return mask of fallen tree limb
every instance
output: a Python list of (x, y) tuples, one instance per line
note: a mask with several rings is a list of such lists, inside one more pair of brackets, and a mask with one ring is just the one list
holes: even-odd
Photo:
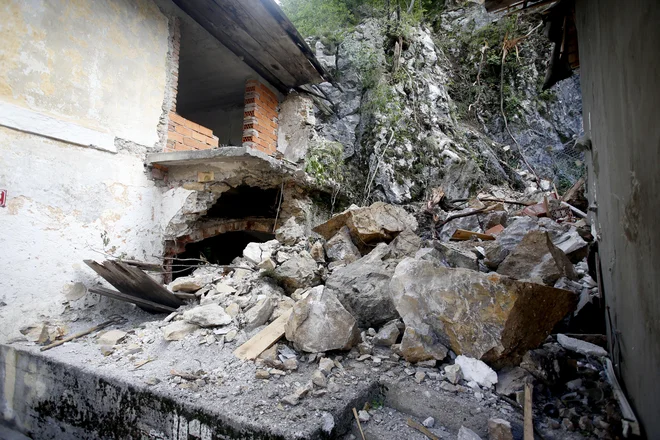
[(503, 199), (495, 198), (478, 198), (479, 201), (484, 202), (497, 202), (501, 203), (514, 204), (524, 206), (530, 206), (535, 204), (535, 202), (523, 202), (512, 200)]
[(439, 223), (436, 227), (441, 227), (448, 223), (449, 222), (456, 219), (470, 216), (482, 213), (487, 211), (488, 208), (482, 208), (470, 212), (458, 214), (455, 214), (447, 217), (443, 222)]
[(40, 351), (45, 351), (50, 349), (61, 345), (65, 343), (79, 338), (90, 334), (97, 331), (101, 330), (113, 324), (121, 323), (121, 319), (118, 317), (113, 317), (113, 318), (93, 327), (57, 341), (45, 346), (40, 348)]

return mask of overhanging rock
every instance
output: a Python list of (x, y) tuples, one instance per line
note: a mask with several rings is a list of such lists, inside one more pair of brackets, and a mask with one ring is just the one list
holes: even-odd
[(407, 326), (418, 327), (427, 324), (436, 332), (437, 339), (457, 353), (476, 358), (498, 366), (517, 363), (526, 351), (541, 344), (557, 322), (574, 309), (577, 299), (575, 293), (534, 283), (517, 281), (494, 273), (487, 274), (462, 268), (446, 268), (439, 262), (406, 258), (396, 268), (390, 287), (395, 305)]

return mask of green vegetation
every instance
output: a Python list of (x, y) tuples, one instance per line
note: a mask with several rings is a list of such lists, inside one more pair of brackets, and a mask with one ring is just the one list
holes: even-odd
[(306, 159), (305, 171), (316, 180), (318, 184), (323, 185), (327, 184), (337, 188), (343, 183), (344, 179), (342, 162), (343, 146), (337, 142), (333, 142), (323, 139), (310, 146)]

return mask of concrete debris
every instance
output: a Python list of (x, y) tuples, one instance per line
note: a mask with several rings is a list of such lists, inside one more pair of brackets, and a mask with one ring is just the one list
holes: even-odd
[(517, 279), (528, 279), (535, 282), (553, 285), (560, 277), (566, 277), (572, 280), (577, 279), (577, 275), (572, 264), (566, 255), (553, 244), (548, 233), (541, 231), (530, 231), (498, 267), (497, 272)]
[(396, 343), (400, 335), (400, 331), (398, 326), (398, 322), (397, 320), (391, 321), (384, 325), (372, 339), (372, 343), (375, 345), (390, 346)]
[(460, 430), (458, 432), (457, 436), (457, 440), (482, 440), (480, 436), (478, 436), (475, 432), (470, 429), (465, 427), (466, 426), (461, 426)]
[(295, 245), (298, 241), (303, 240), (306, 236), (305, 232), (304, 227), (297, 223), (296, 219), (293, 217), (291, 217), (280, 227), (276, 231), (276, 239), (281, 243), (290, 246)]
[(513, 435), (511, 425), (511, 423), (506, 420), (499, 418), (492, 418), (488, 420), (488, 436), (489, 440), (513, 440)]
[(601, 357), (603, 356), (607, 356), (608, 352), (603, 348), (597, 345), (561, 334), (557, 334), (557, 340), (561, 346), (568, 350), (570, 350), (584, 355)]
[(293, 311), (287, 323), (285, 332), (287, 340), (292, 341), (296, 349), (313, 353), (334, 350), (347, 350), (358, 343), (360, 335), (356, 320), (342, 305), (334, 294), (327, 289), (321, 287), (311, 292), (308, 296), (293, 307)]
[(274, 311), (276, 305), (275, 300), (271, 297), (266, 297), (259, 301), (255, 305), (245, 312), (245, 318), (246, 324), (244, 329), (248, 332), (266, 323)]
[(321, 358), (319, 362), (319, 370), (325, 374), (328, 375), (331, 373), (333, 368), (335, 368), (335, 364), (331, 359), (327, 358)]
[(116, 345), (125, 338), (128, 334), (124, 331), (118, 330), (110, 330), (102, 334), (98, 337), (97, 342), (101, 345), (112, 346)]
[(452, 384), (456, 385), (463, 377), (460, 364), (456, 363), (454, 364), (445, 366), (444, 371), (445, 371), (446, 379)]
[(496, 387), (497, 393), (504, 396), (512, 396), (524, 389), (524, 384), (531, 379), (531, 375), (524, 369), (517, 366), (512, 368), (506, 368), (498, 372), (498, 381)]
[(176, 321), (162, 328), (163, 335), (166, 341), (177, 341), (181, 340), (199, 328), (198, 326), (184, 321)]
[(447, 268), (435, 261), (420, 261), (406, 257), (396, 268), (390, 287), (395, 306), (408, 327), (419, 329), (425, 326), (432, 328), (429, 335), (446, 344), (455, 352), (486, 361), (504, 364), (517, 363), (526, 351), (540, 345), (556, 323), (574, 309), (577, 299), (573, 293), (537, 284), (518, 281), (492, 273), (487, 274), (460, 268)]
[(435, 421), (433, 417), (427, 417), (421, 424), (427, 428), (433, 428), (435, 424)]
[(326, 242), (325, 249), (329, 261), (344, 261), (348, 263), (352, 262), (360, 258), (361, 256), (360, 252), (351, 239), (350, 232), (347, 226), (343, 226), (335, 235)]
[(262, 252), (260, 247), (260, 243), (252, 242), (254, 243), (249, 243), (243, 251), (243, 257), (253, 264), (256, 265), (260, 264), (264, 259), (270, 257), (263, 257)]
[(326, 375), (320, 370), (318, 369), (313, 372), (311, 379), (313, 384), (317, 386), (322, 388), (326, 388), (328, 384), (328, 381)]
[(361, 423), (365, 423), (369, 421), (371, 418), (371, 417), (368, 412), (364, 410), (360, 410), (359, 412), (358, 410), (358, 418)]
[(320, 277), (316, 261), (311, 256), (308, 252), (304, 251), (299, 254), (294, 255), (274, 270), (273, 275), (282, 285), (288, 292), (292, 292), (299, 288), (309, 287), (317, 285), (320, 281)]
[(489, 388), (495, 385), (498, 381), (498, 377), (496, 372), (483, 362), (479, 360), (465, 356), (459, 355), (454, 362), (459, 365), (460, 365), (463, 376), (467, 381), (473, 381), (485, 388)]
[(178, 292), (193, 293), (199, 290), (213, 280), (196, 277), (190, 277), (186, 276), (177, 278), (168, 285), (169, 290), (173, 292)]
[(376, 327), (399, 317), (389, 292), (390, 280), (397, 262), (388, 259), (391, 251), (388, 245), (380, 243), (367, 255), (354, 262), (333, 271), (326, 281), (326, 289), (335, 294), (344, 306), (357, 320), (361, 328)]
[(343, 226), (347, 226), (355, 244), (360, 248), (369, 249), (370, 245), (381, 242), (390, 242), (400, 233), (406, 229), (417, 230), (417, 221), (401, 207), (380, 202), (376, 202), (368, 207), (350, 209), (335, 216), (323, 224), (316, 226), (313, 230), (321, 235), (327, 240), (334, 236)]
[(410, 325), (406, 326), (400, 346), (401, 355), (409, 362), (413, 363), (435, 359), (436, 360), (443, 360), (447, 355), (447, 348), (436, 339), (430, 326), (421, 323), (414, 327)]
[(217, 304), (212, 303), (195, 307), (189, 310), (184, 311), (183, 316), (183, 320), (191, 324), (194, 324), (203, 327), (214, 327), (226, 325), (232, 322), (231, 316), (226, 313), (224, 308)]

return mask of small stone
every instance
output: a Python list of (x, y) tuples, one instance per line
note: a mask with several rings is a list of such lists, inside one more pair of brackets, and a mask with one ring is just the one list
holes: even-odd
[(579, 390), (582, 386), (582, 380), (583, 379), (579, 378), (570, 381), (566, 383), (566, 388), (569, 390), (574, 391)]
[(416, 364), (417, 367), (430, 368), (435, 368), (437, 364), (437, 360), (433, 359), (430, 360), (422, 361), (421, 361), (417, 363)]
[(469, 381), (475, 381), (480, 385), (489, 388), (496, 384), (498, 381), (497, 373), (483, 362), (477, 359), (471, 358), (461, 355), (460, 355), (455, 360), (456, 364), (460, 365), (464, 378)]
[(591, 420), (587, 415), (580, 417), (578, 424), (581, 430), (585, 431), (589, 431), (589, 432), (593, 430), (593, 424)]
[(116, 345), (123, 339), (127, 336), (126, 332), (119, 330), (111, 330), (104, 333), (98, 338), (97, 342), (101, 345), (112, 346)]
[(108, 345), (102, 345), (100, 348), (101, 352), (104, 356), (108, 356), (112, 354), (114, 351), (114, 346)]
[(488, 436), (489, 440), (513, 440), (513, 436), (510, 422), (506, 420), (499, 418), (493, 418), (488, 420)]
[(237, 316), (240, 311), (240, 306), (236, 303), (234, 302), (225, 308), (225, 312), (231, 317), (233, 318)]
[(460, 390), (459, 387), (448, 382), (443, 381), (443, 382), (440, 383), (440, 388), (445, 391), (452, 392), (457, 392)]
[(365, 361), (366, 360), (372, 357), (370, 356), (372, 355), (366, 354), (359, 356), (356, 360), (359, 362)]
[(274, 299), (267, 297), (258, 302), (245, 313), (246, 324), (245, 329), (248, 332), (266, 323), (271, 315), (276, 305)]
[(367, 334), (368, 336), (372, 337), (376, 336), (377, 333), (376, 333), (375, 329), (370, 327), (369, 329), (368, 327)]
[(286, 359), (283, 361), (283, 365), (285, 369), (290, 371), (299, 369), (298, 368), (298, 361), (294, 358), (288, 358), (290, 359)]
[(281, 399), (281, 402), (291, 406), (297, 406), (300, 402), (300, 400), (298, 396), (294, 393), (286, 396)]
[(255, 374), (255, 378), (260, 379), (267, 379), (270, 377), (270, 373), (266, 370), (262, 369), (257, 369)]
[(576, 352), (584, 355), (599, 356), (597, 357), (607, 356), (608, 352), (603, 348), (597, 345), (584, 341), (574, 338), (569, 337), (563, 334), (557, 334), (557, 340), (561, 346), (568, 350)]
[(142, 347), (140, 345), (134, 344), (132, 344), (126, 349), (125, 354), (130, 355), (138, 354), (139, 353), (143, 351)]
[(567, 418), (564, 418), (562, 421), (562, 425), (564, 428), (565, 429), (569, 431), (573, 431), (575, 430), (575, 426), (571, 420)]
[(470, 429), (465, 427), (466, 426), (461, 426), (457, 436), (457, 440), (482, 440), (475, 432)]
[(373, 350), (373, 346), (371, 344), (364, 342), (357, 344), (358, 353), (359, 351), (360, 355), (371, 354)]
[(368, 422), (371, 418), (371, 417), (368, 412), (364, 410), (360, 410), (359, 412), (358, 410), (358, 418), (360, 422), (364, 423)]
[(446, 375), (446, 379), (451, 383), (455, 385), (461, 380), (463, 376), (462, 374), (460, 365), (456, 364), (445, 366), (444, 370)]
[(422, 423), (422, 425), (428, 428), (433, 428), (435, 421), (433, 417), (427, 417)]
[(312, 246), (310, 250), (310, 254), (315, 261), (320, 262), (320, 263), (325, 262), (325, 254), (323, 245), (321, 241), (316, 241)]
[(322, 388), (326, 388), (328, 386), (328, 382), (326, 377), (324, 373), (321, 371), (317, 369), (312, 373), (312, 377), (311, 379), (313, 384)]
[(151, 378), (146, 379), (145, 383), (149, 386), (153, 386), (156, 385), (161, 382), (161, 380), (155, 377), (149, 377)]
[(228, 332), (227, 332), (225, 336), (225, 340), (226, 342), (230, 342), (234, 340), (236, 337), (238, 333), (239, 332), (235, 329), (233, 329)]
[(267, 258), (260, 262), (257, 266), (258, 268), (265, 271), (273, 271), (276, 267), (277, 265), (275, 261), (271, 258)]
[(273, 375), (282, 376), (286, 376), (286, 372), (280, 369), (276, 368), (271, 368), (269, 372)]
[(170, 341), (175, 341), (182, 340), (186, 336), (192, 333), (199, 328), (197, 325), (191, 324), (184, 321), (176, 321), (162, 328), (163, 333), (165, 340)]
[(372, 361), (373, 365), (378, 366), (382, 364), (382, 362), (381, 358), (377, 357), (372, 357)]
[(424, 381), (424, 380), (426, 377), (426, 373), (422, 372), (423, 371), (419, 371), (415, 373), (415, 377), (414, 378), (415, 382), (419, 384)]
[(319, 362), (319, 370), (323, 372), (324, 374), (329, 375), (332, 370), (335, 366), (334, 362), (331, 359), (327, 358), (322, 358)]
[(400, 331), (397, 324), (397, 321), (391, 321), (382, 327), (374, 337), (372, 341), (374, 345), (390, 346), (396, 343), (400, 335)]
[(475, 392), (474, 394), (475, 398), (479, 401), (483, 400), (484, 396), (485, 395), (481, 392)]

